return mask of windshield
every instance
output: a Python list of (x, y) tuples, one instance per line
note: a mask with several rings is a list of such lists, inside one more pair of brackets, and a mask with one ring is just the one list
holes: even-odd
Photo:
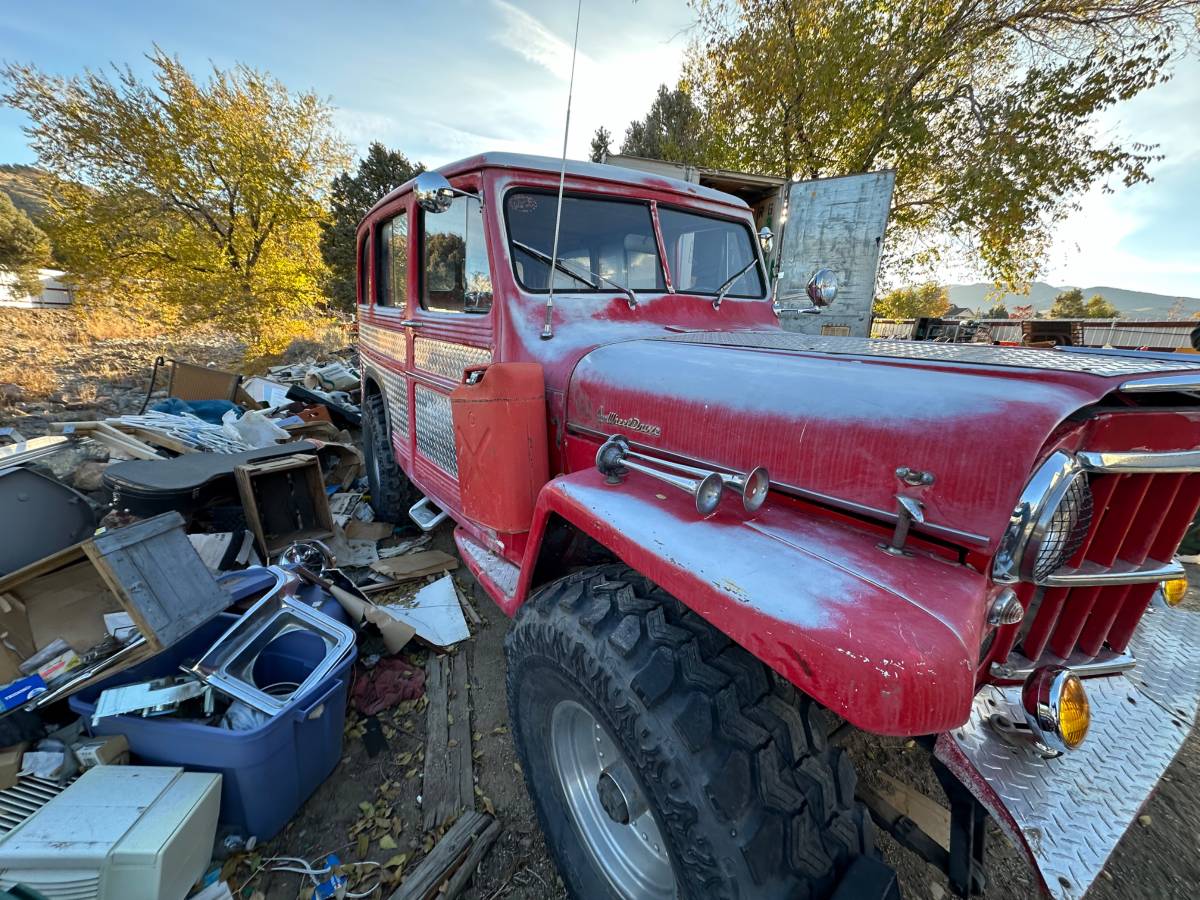
[[(564, 268), (576, 274), (559, 269), (555, 271), (553, 288), (570, 292), (617, 291), (615, 287), (592, 277), (588, 272), (594, 272), (613, 282), (634, 290), (662, 291), (665, 287), (649, 207), (646, 203), (571, 196), (564, 196), (560, 229), (558, 258)], [(515, 274), (522, 287), (533, 292), (547, 291), (550, 267), (547, 260), (552, 254), (557, 194), (517, 190), (506, 195), (505, 209)]]
[(746, 266), (751, 266), (733, 282), (725, 295), (731, 297), (758, 298), (763, 297), (764, 289), (760, 267), (753, 265), (756, 255), (751, 235), (745, 224), (660, 206), (658, 212), (666, 252), (675, 291), (716, 295), (727, 281)]

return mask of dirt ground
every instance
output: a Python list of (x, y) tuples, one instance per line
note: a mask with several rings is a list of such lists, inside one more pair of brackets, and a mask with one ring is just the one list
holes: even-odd
[[(392, 863), (388, 875), (409, 872), (432, 840), (420, 832), (421, 763), (424, 744), (425, 712), (419, 703), (379, 715), (386, 747), (374, 756), (368, 754), (359, 721), (349, 718), (341, 763), (280, 836), (230, 867), (230, 884), (246, 899), (257, 889), (272, 900), (300, 896), (305, 880), (301, 875), (253, 870), (274, 854), (317, 860), (334, 851), (346, 862)], [(153, 357), (160, 354), (233, 368), (242, 349), (225, 335), (213, 334), (98, 337), (83, 333), (68, 312), (0, 311), (0, 425), (14, 425), (30, 436), (43, 433), (51, 420), (98, 417), (136, 410), (143, 398)], [(556, 898), (564, 895), (536, 820), (507, 727), (503, 648), (508, 619), (479, 592), (474, 592), (470, 577), (462, 567), (454, 574), (486, 622), (456, 651), (466, 655), (470, 666), (471, 710), (478, 808), (493, 809), (504, 828), (465, 895), (470, 900)], [(1196, 811), (1200, 797), (1200, 738), (1192, 735), (1143, 810), (1150, 820), (1132, 825), (1088, 896), (1097, 899), (1194, 897), (1200, 888), (1200, 841)], [(864, 780), (875, 781), (880, 770), (917, 786), (935, 799), (943, 799), (920, 748), (910, 742), (854, 736), (846, 743)], [(994, 828), (990, 844), (990, 900), (1012, 900), (1036, 896), (1023, 860)], [(950, 894), (944, 877), (881, 834), (878, 840), (886, 860), (898, 870), (907, 900), (940, 900)], [(438, 533), (435, 546), (454, 553), (448, 529)], [(2, 396), (5, 383), (18, 383), (20, 396)], [(371, 868), (363, 866), (361, 888), (375, 882)], [(367, 835), (367, 845), (360, 856), (357, 827)], [(1193, 591), (1187, 603), (1200, 611), (1200, 595)], [(1200, 570), (1191, 570), (1192, 584), (1200, 586)], [(413, 653), (413, 662), (423, 663), (423, 653)]]

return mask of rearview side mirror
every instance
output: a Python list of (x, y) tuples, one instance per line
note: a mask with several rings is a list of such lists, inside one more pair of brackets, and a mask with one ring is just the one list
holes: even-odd
[(758, 233), (757, 237), (764, 256), (768, 254), (772, 251), (774, 235), (769, 227), (764, 226)]
[(835, 301), (838, 291), (838, 285), (837, 278), (834, 272), (827, 268), (820, 268), (813, 274), (806, 286), (806, 292), (814, 307), (828, 307)]
[(442, 213), (449, 209), (456, 193), (463, 193), (455, 190), (444, 176), (436, 172), (426, 171), (417, 175), (413, 191), (418, 205), (427, 212), (434, 213)]

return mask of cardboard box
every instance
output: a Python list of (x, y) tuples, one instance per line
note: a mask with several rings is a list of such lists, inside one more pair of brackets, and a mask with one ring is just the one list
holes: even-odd
[(0, 750), (0, 790), (6, 790), (14, 786), (18, 780), (18, 774), (21, 768), (22, 758), (29, 746), (29, 742), (22, 742)]
[(129, 746), (127, 738), (123, 735), (114, 735), (110, 736), (86, 739), (74, 745), (72, 749), (82, 768), (86, 770), (98, 765), (123, 765), (129, 763)]

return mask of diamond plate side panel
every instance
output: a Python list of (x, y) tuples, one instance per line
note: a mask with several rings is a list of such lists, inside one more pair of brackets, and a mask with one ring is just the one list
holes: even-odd
[(383, 388), (386, 404), (389, 426), (393, 435), (407, 438), (409, 429), (409, 407), (407, 385), (407, 380), (405, 376), (380, 367), (367, 365), (365, 369)]
[(448, 396), (419, 384), (414, 387), (416, 438), (417, 449), (427, 458), (456, 479), (458, 472), (454, 439), (451, 404)]
[(1189, 724), (1194, 722), (1200, 700), (1200, 667), (1195, 663), (1196, 648), (1200, 647), (1200, 613), (1170, 608), (1157, 599), (1148, 609), (1131, 639), (1129, 649), (1137, 659), (1135, 668), (1126, 675), (1142, 692), (1170, 714)]
[(472, 561), (477, 568), (489, 578), (510, 599), (516, 593), (520, 572), (519, 568), (506, 560), (467, 537), (463, 536), (457, 542), (459, 547)]
[(414, 340), (414, 366), (418, 369), (440, 375), (456, 382), (461, 380), (464, 369), (470, 366), (486, 365), (492, 363), (492, 352), (487, 349), (453, 342), (417, 337)]
[(359, 343), (368, 350), (403, 364), (407, 357), (406, 346), (406, 338), (404, 332), (361, 322), (359, 328)]
[(1187, 360), (1134, 359), (1083, 353), (1062, 353), (1028, 348), (863, 338), (857, 337), (807, 335), (785, 332), (766, 331), (762, 332), (692, 332), (656, 338), (665, 341), (841, 355), (871, 356), (941, 362), (951, 362), (1077, 372), (1113, 377), (1162, 372), (1200, 369), (1200, 363)]
[(1146, 698), (1124, 675), (1087, 680), (1092, 721), (1086, 741), (1076, 750), (1056, 759), (1044, 760), (1025, 747), (1015, 747), (1000, 738), (987, 722), (993, 713), (1019, 709), (1020, 687), (986, 689), (977, 696), (969, 723), (951, 733), (954, 741), (985, 781), (1016, 824), (1051, 896), (1065, 900), (1078, 900), (1086, 892), (1191, 730)]

